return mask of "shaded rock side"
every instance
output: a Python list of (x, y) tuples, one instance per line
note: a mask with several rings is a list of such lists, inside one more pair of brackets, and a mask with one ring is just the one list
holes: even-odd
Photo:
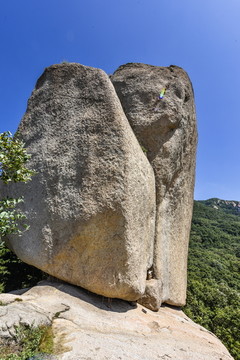
[[(156, 231), (154, 255), (153, 277), (159, 280), (159, 296), (163, 302), (179, 306), (185, 304), (186, 292), (187, 264), (188, 245), (192, 213), (197, 136), (194, 97), (191, 83), (188, 76), (184, 70), (173, 65), (167, 68), (135, 63), (131, 63), (119, 67), (111, 78), (124, 110), (135, 134), (146, 153), (155, 173), (156, 189)], [(164, 98), (160, 99), (160, 91), (165, 88)]]
[[(0, 300), (5, 306), (0, 307), (1, 312), (0, 321), (0, 339), (10, 340), (14, 333), (14, 328), (20, 324), (30, 324), (37, 327), (40, 323), (51, 324), (54, 335), (54, 359), (63, 360), (98, 359), (103, 360), (157, 360), (161, 359), (166, 360), (233, 360), (227, 350), (217, 337), (199, 325), (190, 320), (182, 311), (167, 307), (161, 307), (158, 312), (153, 312), (139, 305), (133, 306), (128, 302), (117, 299), (113, 299), (111, 303), (101, 297), (70, 285), (57, 283), (42, 282), (22, 295), (12, 295), (11, 300), (8, 294), (0, 294)], [(19, 317), (11, 318), (11, 313), (14, 309), (19, 312)], [(4, 328), (12, 329), (7, 333), (2, 330)], [(31, 320), (36, 316), (36, 322)]]
[(22, 234), (21, 238), (14, 236), (9, 237), (9, 245), (20, 259), (39, 268), (55, 277), (87, 289), (101, 295), (131, 300), (136, 300), (144, 293), (147, 269), (152, 266), (153, 256), (155, 213), (155, 190), (154, 173), (135, 136), (126, 118), (112, 84), (107, 75), (102, 70), (88, 67), (79, 64), (71, 63), (50, 66), (39, 79), (28, 103), (28, 107), (17, 132), (17, 136), (24, 141), (32, 157), (28, 165), (36, 170), (36, 174), (28, 184), (18, 184), (8, 190), (11, 196), (24, 195), (25, 201), (22, 208), (27, 214), (30, 229)]

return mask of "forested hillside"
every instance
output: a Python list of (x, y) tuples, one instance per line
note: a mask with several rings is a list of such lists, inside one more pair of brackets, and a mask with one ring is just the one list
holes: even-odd
[(195, 201), (190, 241), (188, 271), (188, 292), (187, 305), (184, 309), (185, 313), (195, 321), (208, 329), (217, 335), (227, 347), (236, 360), (240, 360), (240, 343), (239, 339), (240, 327), (240, 220), (238, 208), (238, 202), (229, 202), (217, 199), (212, 199), (204, 201)]
[[(227, 347), (236, 360), (240, 360), (240, 344), (239, 340), (240, 326), (240, 219), (240, 213), (238, 209), (239, 202), (228, 202), (224, 200), (214, 199), (203, 201), (195, 201), (190, 242), (188, 272), (188, 294), (187, 305), (184, 309), (185, 313), (195, 321), (208, 329), (217, 335)], [(0, 273), (1, 277), (0, 286), (0, 292), (5, 292), (24, 287), (32, 286), (44, 276), (42, 272), (28, 265), (23, 263), (13, 254), (3, 246), (0, 249)]]

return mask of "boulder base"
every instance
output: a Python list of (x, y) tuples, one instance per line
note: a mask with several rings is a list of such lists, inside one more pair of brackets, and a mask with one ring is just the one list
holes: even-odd
[(0, 329), (2, 329), (10, 319), (11, 315), (8, 309), (16, 307), (30, 310), (26, 312), (21, 311), (21, 319), (15, 320), (15, 325), (22, 323), (28, 323), (28, 319), (32, 318), (38, 309), (38, 318), (41, 314), (51, 320), (55, 338), (55, 360), (99, 359), (112, 360), (125, 360), (129, 359), (142, 360), (157, 360), (161, 359), (168, 360), (220, 360), (233, 360), (227, 350), (217, 337), (192, 321), (181, 311), (165, 306), (157, 312), (153, 312), (138, 304), (134, 306), (122, 300), (113, 299), (111, 303), (106, 299), (69, 285), (43, 282), (21, 295), (14, 295), (18, 301), (14, 301), (14, 296), (10, 300), (8, 294), (0, 294), (0, 299), (3, 303), (12, 302), (11, 304), (2, 307), (5, 315), (0, 317)]

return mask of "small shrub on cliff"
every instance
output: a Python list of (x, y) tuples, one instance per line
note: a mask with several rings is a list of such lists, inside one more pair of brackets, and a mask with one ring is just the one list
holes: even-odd
[[(12, 182), (26, 182), (30, 180), (34, 172), (26, 167), (26, 163), (30, 157), (27, 153), (22, 141), (13, 138), (10, 132), (5, 132), (0, 134), (0, 180), (5, 184)], [(21, 233), (20, 226), (23, 219), (25, 219), (25, 215), (16, 209), (16, 206), (24, 200), (21, 198), (16, 199), (10, 198), (0, 199), (0, 237), (5, 236), (12, 233)], [(23, 228), (27, 228), (27, 225), (23, 225)]]
[(0, 293), (12, 291), (17, 289), (28, 288), (33, 286), (41, 280), (45, 279), (48, 276), (40, 270), (23, 262), (19, 259), (17, 257), (13, 252), (8, 249), (3, 242), (0, 246)]
[[(0, 276), (1, 280), (0, 285), (0, 293), (4, 291), (10, 291), (18, 288), (27, 287), (32, 285), (42, 278), (42, 274), (39, 270), (21, 262), (6, 246), (2, 240), (1, 242), (2, 237), (11, 234), (21, 234), (22, 231), (27, 229), (27, 225), (23, 224), (26, 217), (16, 206), (24, 200), (21, 198), (16, 199), (10, 198), (5, 198), (0, 200)], [(0, 134), (0, 181), (7, 185), (8, 183), (25, 182), (29, 181), (34, 172), (26, 167), (26, 164), (30, 157), (25, 150), (23, 142), (17, 139), (13, 138), (10, 132), (5, 132)]]

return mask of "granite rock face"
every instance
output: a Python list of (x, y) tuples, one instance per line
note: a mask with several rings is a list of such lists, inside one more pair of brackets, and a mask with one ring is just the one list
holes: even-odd
[(22, 260), (39, 268), (57, 278), (107, 297), (138, 301), (153, 310), (158, 310), (162, 303), (180, 306), (185, 304), (186, 290), (188, 244), (192, 214), (197, 134), (193, 90), (187, 74), (182, 69), (175, 66), (165, 68), (141, 64), (127, 64), (122, 66), (109, 78), (103, 71), (74, 63), (49, 66), (39, 79), (29, 101), (27, 110), (18, 129), (18, 137), (24, 141), (32, 157), (28, 165), (37, 171), (31, 182), (7, 187), (6, 194), (12, 197), (25, 196), (25, 201), (21, 209), (26, 213), (30, 227), (21, 237), (9, 236), (8, 244)]
[[(125, 301), (113, 299), (111, 304), (101, 297), (76, 287), (67, 284), (43, 282), (21, 295), (12, 295), (11, 300), (8, 294), (0, 294), (0, 301), (4, 304), (0, 319), (0, 329), (11, 327), (11, 331), (7, 333), (0, 330), (0, 340), (10, 340), (14, 333), (13, 325), (28, 324), (35, 326), (51, 323), (54, 336), (54, 359), (59, 360), (102, 359), (109, 360), (121, 359), (148, 360), (170, 359), (175, 360), (233, 360), (226, 348), (217, 337), (199, 325), (190, 320), (182, 311), (165, 306), (156, 313), (149, 310), (138, 304), (134, 306)], [(11, 309), (18, 309), (20, 316), (11, 318)], [(31, 322), (36, 315), (37, 321)]]
[(49, 66), (39, 79), (29, 100), (27, 110), (18, 129), (18, 137), (24, 141), (32, 157), (28, 165), (38, 172), (28, 184), (18, 184), (8, 188), (8, 194), (15, 197), (23, 195), (25, 199), (22, 210), (26, 212), (30, 229), (23, 233), (22, 237), (10, 236), (8, 243), (20, 259), (43, 270), (53, 276), (107, 297), (136, 300), (145, 292), (147, 270), (152, 266), (155, 224), (155, 186), (154, 173), (127, 120), (113, 86), (107, 75), (101, 70), (73, 63)]
[[(192, 213), (195, 170), (195, 164), (197, 137), (194, 97), (191, 83), (185, 71), (179, 67), (173, 66), (166, 68), (134, 63), (130, 63), (119, 67), (111, 77), (112, 81), (122, 105), (125, 113), (138, 140), (145, 150), (149, 161), (154, 169), (156, 185), (156, 227), (153, 272), (153, 278), (158, 280), (155, 293), (158, 291), (162, 302), (179, 306), (185, 304), (186, 292), (187, 264), (188, 245)], [(162, 89), (166, 89), (163, 98), (159, 96)], [(146, 303), (146, 295), (143, 302)]]

